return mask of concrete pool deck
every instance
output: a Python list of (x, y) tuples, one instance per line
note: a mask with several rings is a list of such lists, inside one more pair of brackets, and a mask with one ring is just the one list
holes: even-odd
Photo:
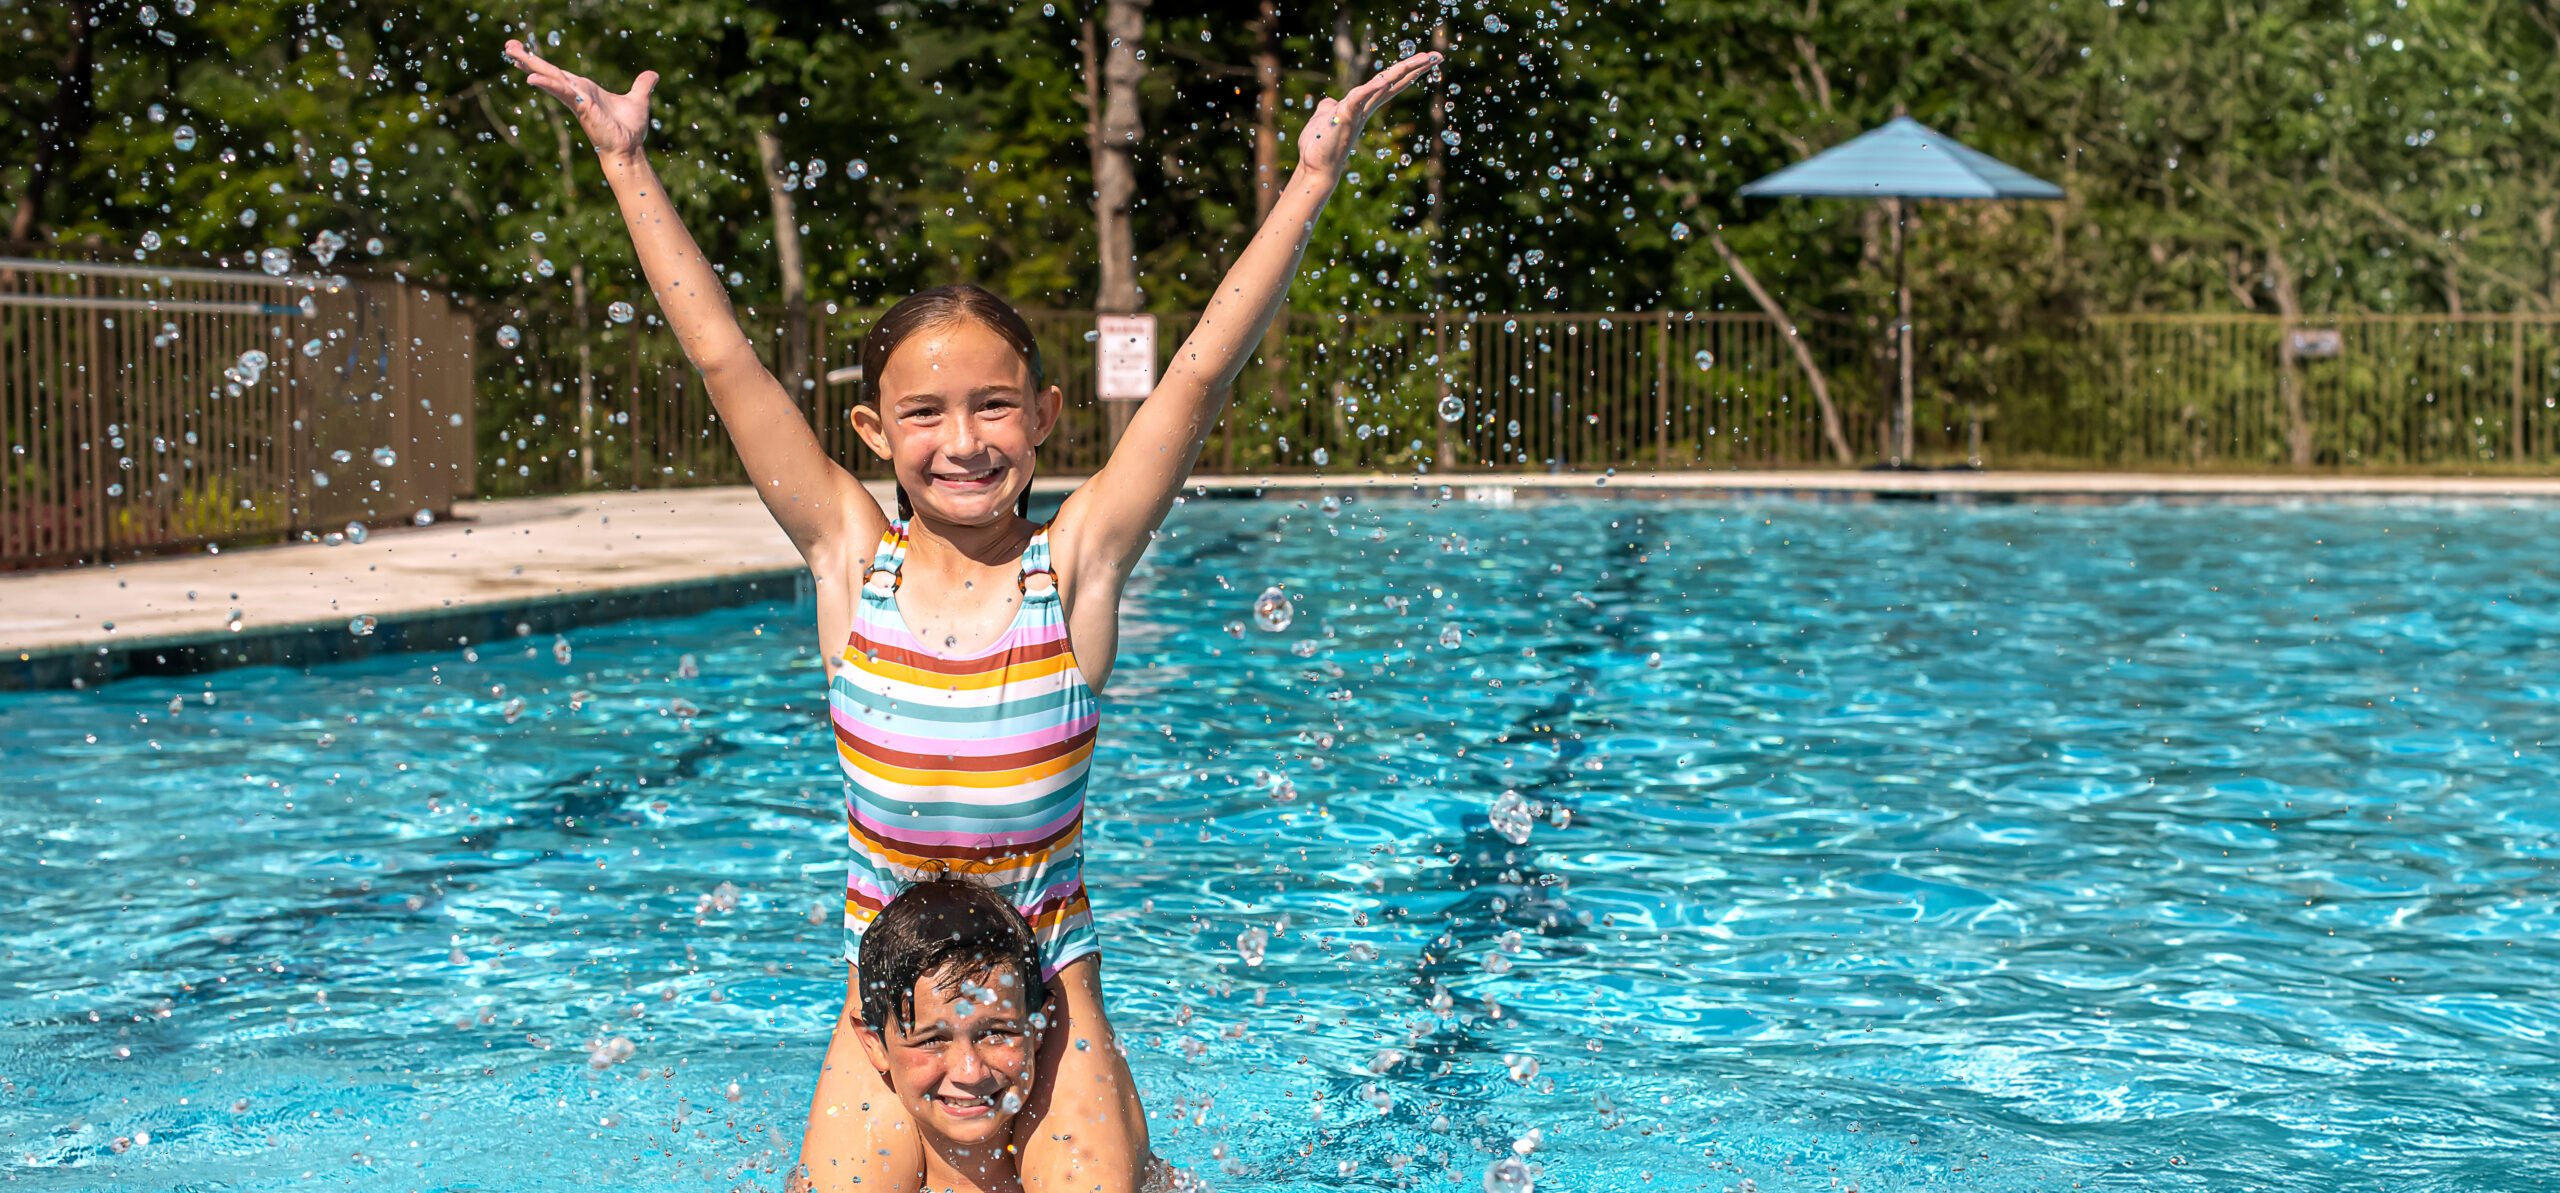
[[(497, 640), (629, 617), (678, 615), (755, 600), (792, 598), (806, 581), (796, 553), (747, 487), (571, 495), (464, 503), (437, 526), (375, 530), (363, 544), (295, 543), (53, 571), (0, 573), (0, 688), (81, 687), (129, 675), (183, 673), (254, 664), (300, 665)], [(1853, 500), (1893, 499), (2097, 502), (2133, 500), (2560, 499), (2560, 478), (2379, 478), (2097, 473), (1738, 471), (1550, 475), (1524, 474), (1196, 477), (1192, 492), (1234, 497), (1321, 493), (1437, 496), (1446, 485), (1453, 500), (1499, 503), (1600, 493), (1649, 497), (1788, 495)], [(1035, 485), (1044, 494), (1063, 493), (1079, 482), (1064, 477)], [(374, 618), (368, 634), (350, 628), (359, 617)]]

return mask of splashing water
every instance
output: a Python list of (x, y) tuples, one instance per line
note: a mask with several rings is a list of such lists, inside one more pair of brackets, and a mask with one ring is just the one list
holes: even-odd
[(1273, 586), (1266, 589), (1253, 604), (1254, 623), (1263, 631), (1275, 633), (1287, 630), (1292, 623), (1294, 614), (1289, 598), (1282, 588)]
[(1488, 810), (1489, 825), (1501, 836), (1515, 845), (1525, 845), (1530, 838), (1534, 823), (1533, 814), (1524, 798), (1515, 790), (1506, 790), (1497, 797)]
[(328, 266), (346, 245), (345, 239), (334, 231), (322, 230), (315, 235), (309, 250), (319, 265)]
[(268, 248), (259, 253), (259, 266), (267, 275), (282, 277), (292, 270), (292, 259), (289, 250), (278, 248)]

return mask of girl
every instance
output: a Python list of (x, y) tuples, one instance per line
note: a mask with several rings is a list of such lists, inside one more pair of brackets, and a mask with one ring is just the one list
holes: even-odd
[(1058, 422), (1063, 394), (1045, 381), (1031, 332), (1005, 303), (974, 287), (943, 287), (902, 301), (871, 329), (861, 349), (868, 403), (851, 412), (858, 436), (895, 469), (901, 504), (894, 522), (821, 444), (735, 321), (718, 278), (680, 222), (642, 150), (655, 71), (618, 96), (509, 40), (505, 51), (536, 86), (569, 104), (595, 147), (660, 307), (706, 384), (757, 491), (813, 571), (854, 854), (846, 895), (848, 991), (817, 1088), (794, 1187), (908, 1193), (923, 1181), (921, 1146), (903, 1107), (860, 1051), (859, 945), (864, 927), (905, 886), (939, 872), (965, 872), (1002, 890), (1037, 931), (1051, 993), (1042, 1045), (1012, 1133), (1022, 1184), (1033, 1193), (1123, 1193), (1137, 1186), (1152, 1156), (1134, 1082), (1104, 1013), (1098, 952), (1079, 868), (1083, 786), (1099, 719), (1097, 697), (1113, 667), (1121, 590), (1188, 475), (1247, 357), (1273, 316), (1366, 119), (1441, 58), (1416, 54), (1313, 112), (1299, 138), (1300, 165), (1105, 466), (1043, 526), (1025, 519), (1036, 450)]

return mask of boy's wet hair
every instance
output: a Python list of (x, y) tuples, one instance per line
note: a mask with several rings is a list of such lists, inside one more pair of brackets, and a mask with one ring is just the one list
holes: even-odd
[(947, 995), (959, 992), (964, 981), (978, 979), (1002, 989), (1009, 974), (1022, 1011), (1035, 1012), (1046, 1002), (1037, 937), (1021, 913), (1000, 893), (957, 876), (946, 875), (911, 886), (889, 903), (862, 934), (857, 965), (864, 1023), (882, 1032), (893, 1019), (902, 1029), (912, 1027), (915, 987), (920, 978), (938, 974), (937, 988)]
[[(880, 317), (865, 334), (860, 352), (865, 400), (886, 412), (878, 382), (895, 350), (916, 332), (974, 321), (994, 332), (1015, 350), (1030, 374), (1030, 390), (1024, 396), (1026, 401), (1034, 398), (1045, 388), (1043, 360), (1035, 337), (1024, 318), (1005, 300), (977, 285), (962, 284), (930, 288), (906, 298)], [(902, 486), (898, 489), (899, 517), (912, 517), (912, 502)], [(1029, 517), (1029, 491), (1026, 486), (1017, 513)]]

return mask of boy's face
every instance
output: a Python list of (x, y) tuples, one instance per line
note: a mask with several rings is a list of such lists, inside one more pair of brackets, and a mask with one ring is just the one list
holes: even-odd
[(977, 972), (952, 994), (939, 989), (947, 969), (917, 979), (911, 1023), (868, 1025), (861, 1035), (863, 1046), (918, 1127), (965, 1146), (999, 1140), (1029, 1096), (1039, 1040), (1017, 976), (1006, 970)]

